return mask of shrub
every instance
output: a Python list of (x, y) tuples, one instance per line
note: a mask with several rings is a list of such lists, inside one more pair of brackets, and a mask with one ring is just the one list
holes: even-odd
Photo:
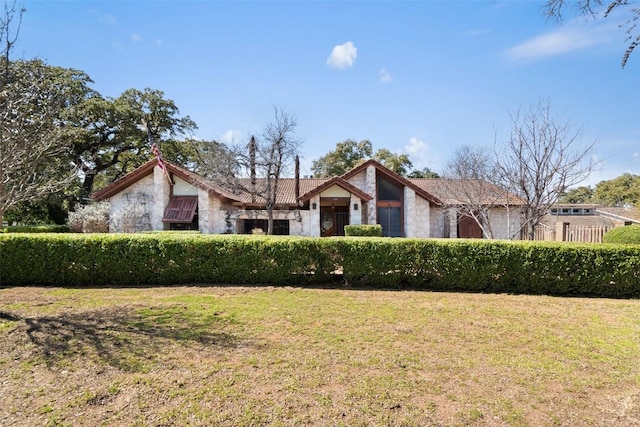
[(345, 225), (345, 236), (363, 236), (382, 237), (382, 227), (379, 223), (374, 225)]
[(64, 225), (41, 225), (37, 226), (8, 226), (0, 229), (0, 233), (4, 232), (5, 233), (68, 233), (70, 230), (68, 226)]
[(603, 240), (604, 243), (611, 243), (634, 244), (640, 244), (640, 225), (629, 225), (631, 226), (617, 227), (610, 230), (604, 235)]
[(69, 212), (68, 224), (71, 231), (78, 233), (107, 233), (109, 230), (109, 202), (96, 202), (77, 208), (75, 212)]
[(326, 239), (278, 236), (169, 234), (0, 234), (0, 277), (4, 286), (35, 285), (78, 286), (122, 285), (165, 285), (199, 283), (294, 285), (307, 285), (331, 281), (337, 271), (342, 271), (345, 284), (352, 287), (377, 287), (426, 290), (572, 295), (619, 298), (640, 296), (640, 246), (577, 244), (542, 242), (509, 242), (478, 240), (436, 239), (391, 239), (372, 237), (355, 237)]

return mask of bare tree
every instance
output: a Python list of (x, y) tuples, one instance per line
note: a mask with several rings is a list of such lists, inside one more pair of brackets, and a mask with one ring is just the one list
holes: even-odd
[[(0, 20), (0, 46), (1, 50), (0, 65), (0, 225), (5, 211), (18, 203), (35, 199), (55, 191), (69, 184), (75, 177), (75, 169), (69, 161), (70, 145), (66, 140), (61, 121), (62, 112), (65, 107), (65, 92), (63, 87), (51, 81), (51, 76), (40, 61), (25, 61), (11, 62), (9, 56), (15, 42), (24, 9), (16, 10), (16, 4), (5, 3)], [(17, 25), (15, 32), (12, 25)]]
[(539, 101), (527, 110), (510, 113), (512, 127), (509, 139), (503, 143), (496, 142), (495, 146), (497, 171), (501, 182), (511, 191), (524, 201), (522, 224), (529, 239), (533, 239), (535, 228), (565, 189), (580, 183), (587, 178), (597, 165), (592, 155), (595, 142), (583, 146), (580, 141), (581, 131), (573, 129), (570, 123), (557, 121), (551, 116), (549, 101)]
[(295, 157), (298, 153), (301, 142), (295, 135), (295, 129), (297, 125), (295, 117), (279, 107), (274, 107), (274, 120), (268, 123), (263, 132), (262, 138), (251, 137), (250, 142), (246, 145), (233, 145), (225, 149), (215, 148), (212, 153), (203, 156), (205, 174), (232, 192), (249, 194), (252, 202), (262, 202), (265, 206), (268, 218), (268, 227), (267, 234), (273, 234), (273, 212), (277, 205), (280, 179), (288, 173), (293, 166)]
[(631, 54), (640, 43), (640, 34), (637, 33), (640, 20), (640, 8), (633, 4), (634, 2), (627, 0), (575, 0), (571, 1), (563, 0), (546, 0), (544, 7), (544, 13), (549, 17), (556, 19), (561, 20), (567, 7), (573, 7), (578, 15), (596, 18), (601, 17), (606, 18), (615, 12), (627, 13), (626, 23), (620, 27), (625, 27), (626, 41), (629, 43), (621, 61), (622, 67), (625, 67)]
[(508, 192), (495, 184), (498, 180), (496, 165), (489, 150), (484, 147), (474, 147), (466, 145), (456, 150), (453, 157), (448, 163), (442, 174), (444, 179), (442, 181), (443, 187), (446, 191), (448, 198), (444, 200), (447, 205), (455, 207), (460, 215), (472, 217), (482, 230), (485, 238), (494, 238), (492, 227), (491, 214), (497, 207), (509, 207), (509, 201)]

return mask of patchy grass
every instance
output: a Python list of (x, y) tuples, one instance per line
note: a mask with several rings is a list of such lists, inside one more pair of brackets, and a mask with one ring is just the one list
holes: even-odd
[(640, 302), (635, 300), (570, 299), (530, 296), (251, 287), (177, 287), (169, 288), (98, 289), (0, 288), (0, 425), (166, 425), (291, 426), (296, 425), (511, 426), (630, 426), (640, 424)]

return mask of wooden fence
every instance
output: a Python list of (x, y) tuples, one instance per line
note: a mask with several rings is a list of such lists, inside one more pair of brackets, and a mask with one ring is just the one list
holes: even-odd
[(546, 225), (542, 224), (535, 227), (534, 232), (534, 240), (539, 241), (555, 241), (555, 229)]
[(585, 226), (564, 224), (556, 229), (545, 225), (540, 225), (535, 228), (534, 240), (547, 241), (562, 241), (586, 243), (602, 243), (604, 234), (614, 226), (608, 225)]
[(590, 243), (602, 243), (604, 234), (612, 228), (612, 226), (604, 225), (599, 225), (595, 226), (564, 226), (564, 241)]

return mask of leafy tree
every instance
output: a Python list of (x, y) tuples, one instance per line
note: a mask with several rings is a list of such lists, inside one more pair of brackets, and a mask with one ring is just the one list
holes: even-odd
[(0, 121), (0, 224), (5, 211), (21, 203), (34, 200), (58, 190), (69, 184), (76, 176), (76, 166), (68, 159), (72, 149), (64, 120), (64, 110), (83, 95), (77, 89), (86, 86), (88, 78), (84, 73), (57, 67), (48, 67), (41, 61), (10, 61), (10, 53), (18, 36), (11, 26), (15, 19), (21, 20), (23, 10), (16, 11), (15, 4), (4, 3), (4, 10), (0, 20)]
[(386, 167), (399, 174), (399, 175), (406, 176), (409, 170), (413, 165), (409, 158), (406, 154), (395, 154), (386, 149), (378, 149), (374, 155), (373, 158), (378, 161)]
[(10, 224), (37, 225), (49, 225), (53, 224), (64, 225), (67, 221), (67, 211), (65, 201), (65, 195), (61, 190), (44, 196), (41, 198), (22, 202), (15, 205), (4, 213), (4, 219)]
[(501, 144), (496, 144), (495, 150), (497, 157), (496, 164), (500, 182), (508, 189), (526, 202), (523, 211), (523, 226), (529, 239), (533, 240), (535, 227), (567, 188), (578, 184), (588, 177), (596, 165), (591, 155), (594, 144), (582, 145), (580, 141), (580, 132), (574, 130), (568, 122), (560, 122), (552, 117), (549, 102), (539, 101), (527, 110), (510, 113), (512, 127), (509, 139)]
[(618, 177), (610, 180), (602, 181), (596, 185), (594, 192), (594, 198), (599, 203), (606, 206), (640, 205), (640, 176), (626, 173)]
[(431, 170), (427, 167), (426, 167), (421, 170), (413, 170), (412, 172), (407, 175), (407, 178), (440, 178), (440, 174)]
[[(331, 151), (318, 159), (313, 161), (311, 169), (315, 177), (326, 178), (342, 175), (358, 165), (371, 158), (376, 160), (386, 167), (403, 176), (410, 176), (409, 171), (413, 165), (407, 154), (396, 154), (387, 149), (380, 149), (373, 153), (372, 143), (368, 140), (363, 140), (359, 142), (349, 139), (337, 144), (335, 150)], [(411, 178), (425, 177), (421, 172), (413, 170)], [(426, 175), (432, 177), (433, 173), (429, 170), (425, 168)]]
[[(147, 123), (156, 141), (163, 146), (163, 154), (167, 160), (185, 164), (195, 161), (195, 149), (189, 135), (197, 126), (188, 116), (180, 117), (178, 108), (173, 101), (165, 98), (162, 91), (147, 88), (141, 91), (136, 89), (129, 89), (117, 98), (104, 98), (97, 93), (84, 101), (68, 112), (68, 120), (73, 123), (75, 131), (73, 150), (74, 160), (80, 167), (84, 178), (82, 184), (82, 196), (87, 197), (92, 193), (95, 184), (103, 186), (126, 174), (150, 159), (153, 155), (148, 141), (146, 128), (142, 126), (143, 122)], [(164, 141), (167, 141), (167, 154), (164, 154)]]
[(584, 203), (589, 203), (593, 202), (594, 190), (589, 186), (580, 186), (567, 191), (559, 197), (559, 203), (569, 203), (573, 204)]
[(561, 20), (565, 11), (568, 6), (573, 7), (576, 13), (583, 16), (589, 16), (595, 19), (601, 16), (606, 18), (614, 12), (626, 13), (627, 17), (626, 24), (620, 27), (626, 27), (625, 31), (627, 36), (626, 41), (629, 43), (621, 61), (622, 68), (626, 65), (631, 54), (640, 43), (640, 37), (637, 26), (640, 21), (640, 9), (633, 2), (626, 0), (579, 0), (569, 2), (565, 0), (547, 0), (544, 7), (544, 11), (547, 16), (556, 19)]
[(313, 161), (311, 169), (314, 175), (321, 178), (326, 177), (330, 177), (342, 175), (367, 159), (371, 158), (373, 153), (372, 144), (369, 140), (363, 140), (359, 142), (352, 139), (348, 139), (336, 145), (336, 149)]

